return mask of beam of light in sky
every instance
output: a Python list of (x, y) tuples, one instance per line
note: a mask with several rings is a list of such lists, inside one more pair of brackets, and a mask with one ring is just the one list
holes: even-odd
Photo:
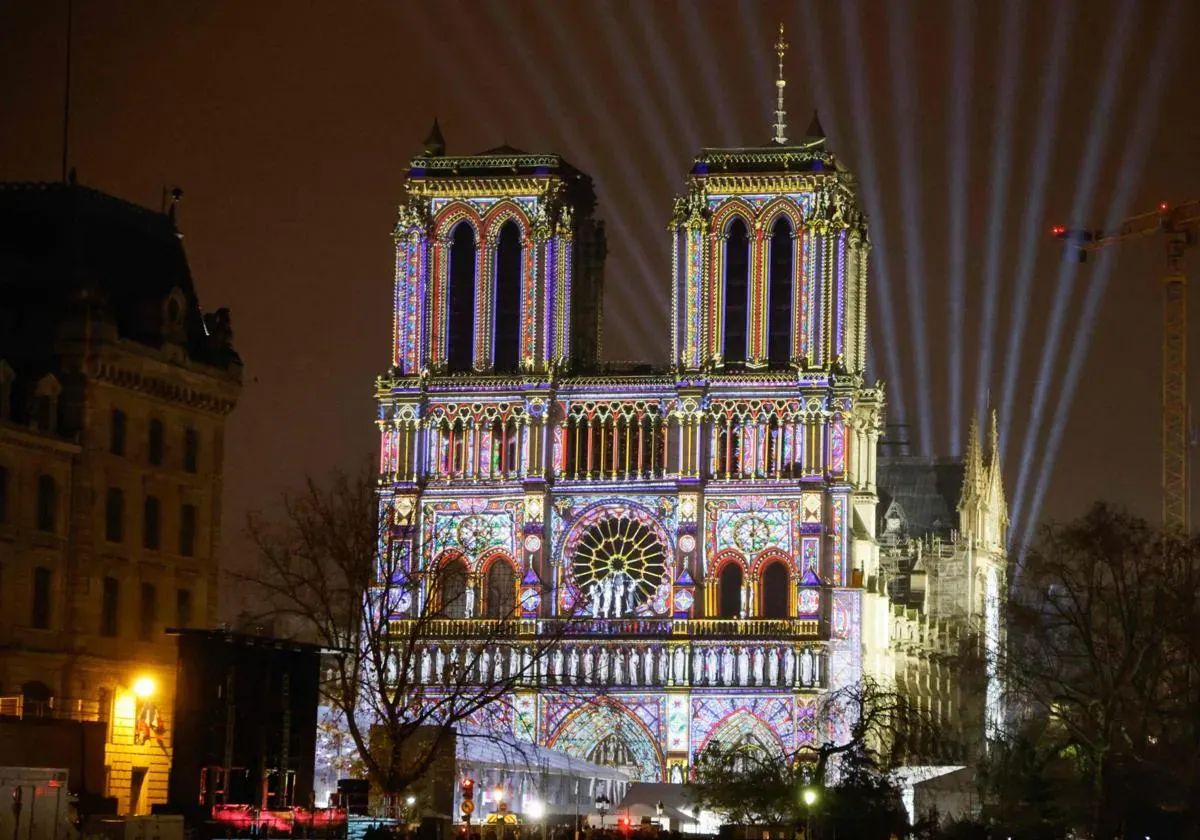
[(650, 56), (655, 73), (653, 77), (663, 86), (662, 97), (670, 114), (671, 124), (683, 132), (690, 153), (699, 152), (702, 142), (693, 114), (681, 99), (679, 92), (685, 89), (664, 53), (663, 39), (659, 33), (652, 9), (653, 3), (634, 3), (635, 17), (639, 25), (628, 29), (640, 35), (640, 54)]
[[(1051, 171), (1053, 150), (1063, 90), (1065, 60), (1069, 51), (1068, 37), (1073, 28), (1076, 6), (1075, 0), (1063, 0), (1057, 5), (1052, 34), (1047, 44), (1049, 70), (1041, 75), (1043, 90), (1038, 113), (1036, 137), (1029, 183), (1026, 195), (1020, 240), (1020, 256), (1014, 283), (1004, 368), (1004, 385), (999, 410), (1001, 447), (1006, 448), (1013, 413), (1033, 276), (1038, 254), (1044, 252), (1046, 244), (1044, 210), (1047, 180)], [(1030, 432), (1036, 434), (1036, 428), (1029, 427)]]
[[(897, 339), (886, 243), (886, 231), (880, 198), (880, 189), (872, 140), (871, 112), (865, 77), (860, 59), (863, 55), (857, 0), (844, 0), (839, 4), (842, 12), (847, 71), (851, 83), (858, 170), (862, 186), (860, 196), (870, 220), (870, 236), (874, 253), (874, 284), (871, 290), (878, 301), (876, 312), (880, 324), (888, 365), (886, 371), (889, 399), (895, 424), (905, 425), (906, 417), (903, 399), (904, 391)], [(812, 0), (805, 0), (806, 14), (815, 19), (815, 11), (808, 7)], [(918, 416), (918, 421), (924, 428), (932, 419)]]
[(980, 311), (980, 318), (974, 418), (982, 427), (989, 402), (991, 370), (996, 317), (995, 312), (1005, 245), (1004, 234), (1008, 186), (1011, 179), (1012, 133), (1018, 77), (1017, 64), (1020, 54), (1020, 30), (1027, 0), (1009, 0), (1005, 7), (1000, 44), (998, 103), (993, 131), (993, 151), (990, 169), (988, 220), (984, 262), (983, 302)]
[[(1068, 220), (1069, 225), (1077, 227), (1085, 225), (1097, 189), (1099, 172), (1108, 138), (1112, 107), (1117, 95), (1132, 28), (1135, 0), (1122, 0), (1118, 13), (1114, 18), (1105, 51), (1107, 62), (1099, 81), (1084, 151), (1076, 183), (1076, 191)], [(1026, 493), (1034, 469), (1033, 465), (1037, 443), (1052, 385), (1054, 368), (1078, 264), (1072, 260), (1065, 260), (1060, 263), (1051, 310), (1040, 357), (1031, 410), (1022, 447), (1017, 487), (1012, 506), (1010, 535), (1015, 532), (1025, 511)], [(1038, 511), (1033, 509), (1031, 518), (1036, 519)]]
[(754, 144), (755, 140), (750, 138), (738, 138), (734, 132), (725, 95), (728, 87), (722, 83), (718, 73), (720, 53), (713, 47), (702, 12), (705, 8), (701, 3), (685, 7), (681, 12), (691, 55), (687, 65), (701, 68), (704, 78), (701, 100), (709, 103), (715, 123), (715, 129), (720, 132), (721, 143), (726, 147)]
[(925, 312), (925, 262), (922, 242), (925, 232), (921, 223), (920, 189), (917, 182), (918, 170), (916, 117), (918, 106), (911, 70), (913, 63), (911, 10), (906, 0), (891, 0), (888, 4), (888, 34), (892, 79), (893, 101), (899, 132), (901, 199), (905, 220), (905, 242), (904, 255), (910, 335), (916, 367), (918, 415), (921, 419), (919, 434), (922, 455), (934, 452), (934, 417)]
[[(744, 48), (751, 59), (754, 70), (752, 96), (757, 105), (755, 115), (762, 113), (769, 124), (774, 122), (775, 85), (774, 80), (775, 75), (768, 63), (768, 55), (773, 48), (776, 32), (773, 28), (769, 35), (764, 34), (759, 13), (759, 6), (751, 0), (739, 0), (739, 17), (743, 34), (745, 39)], [(789, 126), (789, 136), (797, 136), (793, 127)], [(795, 33), (785, 33), (785, 37), (790, 40), (794, 37)], [(784, 58), (794, 58), (794, 52)], [(785, 90), (785, 96), (794, 92)], [(791, 115), (790, 120), (797, 119)]]
[[(1123, 157), (1117, 170), (1120, 174), (1105, 218), (1105, 230), (1113, 230), (1127, 214), (1147, 159), (1150, 143), (1155, 135), (1165, 79), (1177, 53), (1179, 30), (1185, 0), (1172, 0), (1162, 17), (1150, 61), (1150, 67), (1139, 92), (1135, 117), (1129, 124)], [(1017, 547), (1019, 556), (1023, 556), (1035, 533), (1038, 522), (1037, 517), (1049, 486), (1061, 441), (1066, 428), (1074, 395), (1089, 351), (1095, 322), (1116, 262), (1117, 254), (1103, 253), (1088, 287), (1080, 318), (1080, 328), (1076, 330), (1063, 383), (1055, 409), (1030, 509), (1032, 514)], [(1071, 261), (1074, 255), (1067, 253), (1064, 258)]]
[(950, 333), (948, 353), (950, 454), (958, 455), (962, 450), (962, 360), (964, 355), (963, 324), (966, 307), (967, 199), (969, 171), (969, 99), (972, 77), (973, 36), (971, 25), (972, 2), (955, 2), (953, 6), (953, 47), (949, 72), (953, 80), (952, 93), (948, 117), (950, 161), (948, 262), (949, 286), (947, 317)]
[[(541, 95), (543, 108), (555, 117), (557, 127), (568, 146), (588, 160), (597, 159), (572, 120), (565, 118), (554, 89), (549, 85), (535, 83), (539, 76), (523, 34), (518, 32), (505, 14), (499, 12), (490, 4), (482, 4), (491, 18), (494, 28), (504, 29), (504, 43), (513, 48), (530, 82), (530, 89), (538, 91)], [(626, 309), (627, 319), (615, 321), (615, 329), (622, 334), (633, 347), (638, 347), (646, 335), (655, 335), (666, 311), (657, 312), (646, 306), (631, 306)], [(606, 217), (607, 225), (614, 229), (622, 245), (627, 249), (637, 271), (644, 282), (654, 283), (661, 273), (655, 272), (640, 243), (619, 212)], [(527, 97), (510, 97), (506, 100), (512, 106), (523, 109), (521, 124), (533, 124)], [(638, 182), (623, 184), (625, 195), (641, 188)], [(486, 72), (490, 62), (476, 53), (481, 72)], [(487, 45), (495, 39), (482, 39), (475, 42)], [(660, 289), (655, 289), (656, 299), (666, 293)]]

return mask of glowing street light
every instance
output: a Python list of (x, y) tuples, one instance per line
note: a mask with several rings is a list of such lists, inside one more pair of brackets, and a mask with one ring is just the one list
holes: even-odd
[(806, 817), (805, 840), (812, 840), (812, 833), (811, 829), (812, 821), (812, 810), (819, 798), (817, 788), (809, 786), (802, 789), (801, 797), (806, 809)]
[(133, 690), (136, 696), (140, 698), (145, 699), (153, 695), (156, 689), (156, 684), (153, 678), (149, 676), (141, 676), (134, 681), (133, 686)]
[(539, 800), (533, 800), (528, 804), (527, 813), (530, 818), (535, 821), (539, 821), (545, 816), (545, 805)]
[(802, 797), (803, 801), (806, 807), (810, 808), (817, 802), (818, 796), (817, 791), (813, 788), (807, 787), (803, 790)]

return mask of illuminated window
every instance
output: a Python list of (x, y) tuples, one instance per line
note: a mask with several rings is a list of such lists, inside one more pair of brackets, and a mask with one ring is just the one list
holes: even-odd
[(158, 419), (151, 419), (148, 428), (148, 456), (149, 462), (153, 465), (161, 465), (164, 457), (164, 427), (162, 421)]
[(108, 488), (106, 495), (105, 508), (105, 537), (107, 541), (117, 543), (123, 541), (124, 509), (124, 498), (123, 491), (119, 488)]
[(723, 325), (723, 343), (722, 356), (725, 362), (740, 363), (745, 362), (747, 357), (747, 342), (750, 247), (748, 232), (745, 222), (736, 217), (727, 228), (725, 242), (725, 299)]
[(449, 270), (449, 290), (447, 348), (447, 369), (452, 372), (471, 371), (473, 359), (476, 257), (475, 230), (464, 220), (455, 229), (451, 239)]
[(101, 622), (100, 631), (101, 635), (107, 637), (118, 637), (119, 595), (120, 583), (115, 577), (105, 577), (103, 581)]
[(519, 359), (522, 249), (519, 229), (516, 223), (510, 220), (501, 229), (497, 242), (495, 260), (494, 365), (497, 372), (516, 372), (519, 368)]
[(793, 286), (793, 275), (792, 252), (793, 248), (792, 227), (788, 219), (782, 217), (774, 224), (770, 242), (768, 316), (768, 362), (774, 366), (783, 366), (790, 362), (791, 356), (793, 319), (792, 314)]

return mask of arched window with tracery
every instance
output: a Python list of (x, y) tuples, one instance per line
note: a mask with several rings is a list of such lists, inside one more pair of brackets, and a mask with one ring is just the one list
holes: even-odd
[(436, 584), (436, 605), (441, 616), (448, 618), (466, 618), (468, 574), (465, 563), (459, 559), (445, 561), (440, 567)]
[(722, 358), (727, 363), (745, 363), (747, 356), (747, 342), (750, 253), (749, 233), (745, 221), (736, 216), (727, 227), (725, 237), (725, 271)]
[(793, 231), (790, 221), (782, 215), (773, 225), (769, 250), (768, 323), (768, 361), (771, 366), (784, 366), (791, 361), (793, 319)]
[(447, 370), (454, 372), (471, 371), (473, 364), (475, 294), (475, 281), (477, 253), (475, 231), (471, 224), (464, 220), (456, 226), (451, 237), (449, 267), (449, 281), (447, 315), (447, 339), (446, 354)]
[(515, 221), (510, 220), (502, 226), (497, 242), (495, 253), (493, 354), (495, 371), (500, 372), (517, 372), (519, 365), (522, 243), (519, 228)]
[(721, 570), (718, 577), (718, 614), (720, 618), (735, 619), (740, 617), (742, 609), (742, 592), (744, 577), (741, 565), (735, 561), (728, 561)]
[(516, 596), (517, 576), (514, 567), (507, 558), (497, 558), (490, 564), (486, 577), (486, 589), (484, 595), (484, 607), (487, 618), (498, 619), (506, 619), (512, 616), (516, 607)]
[(789, 601), (790, 575), (786, 564), (780, 559), (770, 561), (762, 570), (760, 587), (762, 606), (762, 618), (781, 619), (789, 617)]

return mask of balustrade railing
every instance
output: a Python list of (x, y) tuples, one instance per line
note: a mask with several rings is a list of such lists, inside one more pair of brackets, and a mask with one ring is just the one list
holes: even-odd
[(607, 638), (628, 638), (632, 637), (717, 639), (732, 638), (797, 639), (818, 639), (821, 634), (821, 622), (817, 619), (724, 619), (708, 618), (692, 619), (644, 618), (601, 619), (583, 617), (579, 618), (499, 619), (460, 618), (414, 619), (396, 619), (391, 624), (392, 634), (402, 638), (436, 639), (441, 638), (472, 638), (480, 641), (515, 636), (534, 636), (546, 638), (573, 638), (593, 636)]
[(775, 688), (787, 690), (818, 690), (828, 686), (828, 657), (824, 647), (771, 642), (740, 644), (674, 642), (666, 644), (624, 639), (604, 642), (567, 641), (550, 647), (521, 643), (474, 644), (470, 642), (441, 642), (415, 645), (406, 665), (406, 684), (432, 687), (471, 684), (522, 687), (581, 687), (596, 690), (679, 686), (745, 688)]

